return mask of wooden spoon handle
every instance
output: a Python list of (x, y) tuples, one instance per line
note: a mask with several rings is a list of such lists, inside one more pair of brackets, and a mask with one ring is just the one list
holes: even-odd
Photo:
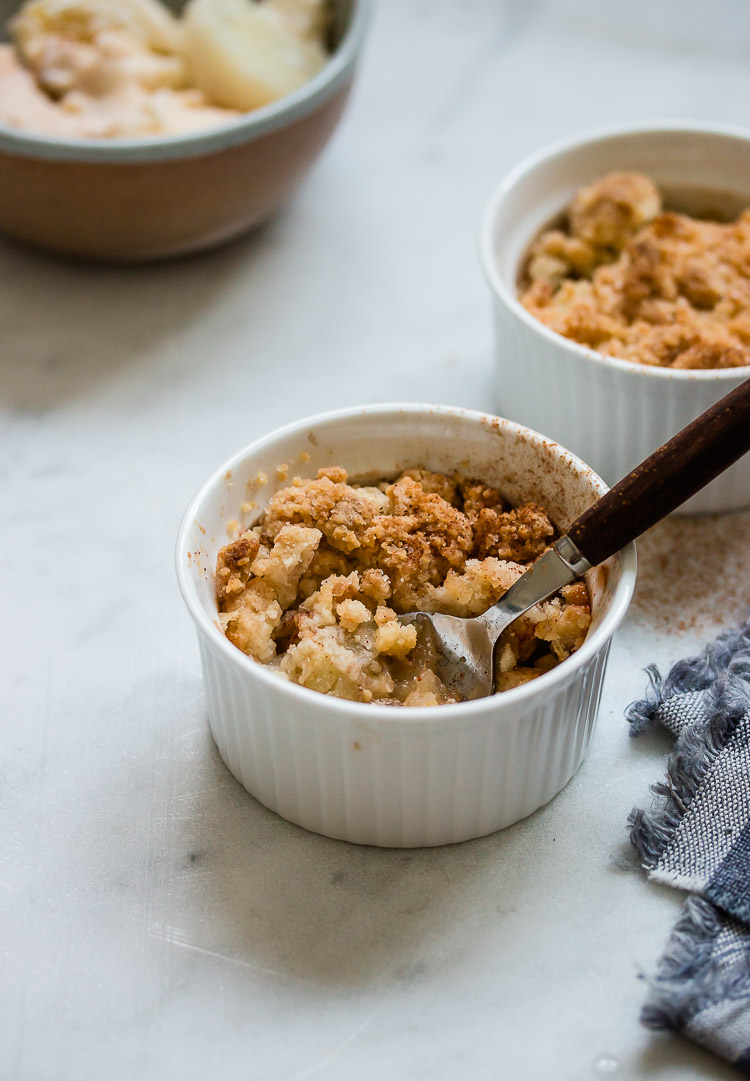
[(654, 452), (577, 519), (567, 533), (588, 561), (594, 566), (612, 555), (679, 506), (750, 449), (750, 379), (747, 379)]

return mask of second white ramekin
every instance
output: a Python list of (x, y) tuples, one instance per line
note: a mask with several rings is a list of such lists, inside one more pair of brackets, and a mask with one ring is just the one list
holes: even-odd
[(220, 631), (215, 598), (214, 566), (218, 549), (227, 542), (227, 526), (246, 499), (258, 504), (246, 517), (247, 524), (284, 483), (276, 472), (314, 476), (319, 466), (342, 465), (357, 477), (393, 476), (406, 467), (421, 464), (435, 470), (479, 477), (500, 488), (513, 501), (537, 500), (562, 530), (606, 489), (599, 477), (560, 446), (531, 431), (492, 416), (439, 406), (396, 405), (365, 407), (308, 419), (258, 440), (219, 468), (195, 496), (180, 527), (176, 553), (178, 583), (197, 630), (211, 730), (225, 763), (251, 794), (282, 816), (314, 832), (362, 844), (403, 847), (441, 845), (483, 835), (514, 823), (551, 799), (573, 775), (586, 754), (594, 727), (611, 637), (625, 614), (635, 582), (635, 553), (632, 545), (587, 576), (593, 600), (593, 624), (581, 649), (554, 670), (521, 687), (479, 701), (432, 708), (402, 708), (354, 703), (317, 693), (284, 680), (239, 651)]
[[(725, 127), (709, 127), (686, 123), (664, 123), (594, 132), (550, 147), (521, 163), (497, 188), (486, 211), (481, 234), (481, 259), (492, 292), (495, 335), (497, 408), (506, 416), (552, 436), (586, 461), (611, 485), (703, 411), (750, 376), (750, 368), (698, 371), (658, 368), (610, 358), (556, 334), (528, 313), (517, 299), (518, 272), (533, 237), (563, 210), (577, 189), (610, 171), (635, 170), (648, 174), (667, 192), (683, 193), (686, 211), (712, 200), (711, 192), (722, 194), (731, 213), (750, 204), (750, 133)], [(709, 513), (750, 506), (750, 455), (733, 466), (682, 507), (680, 513)]]

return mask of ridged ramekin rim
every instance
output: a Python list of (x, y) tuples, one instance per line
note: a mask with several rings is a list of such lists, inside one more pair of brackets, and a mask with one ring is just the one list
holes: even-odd
[(120, 139), (66, 139), (23, 131), (0, 123), (0, 153), (26, 158), (78, 163), (136, 165), (199, 157), (248, 143), (303, 118), (322, 106), (350, 81), (361, 50), (372, 9), (373, 0), (352, 0), (352, 14), (343, 38), (322, 69), (296, 91), (225, 124), (179, 135)]
[(352, 721), (376, 721), (399, 727), (424, 726), (427, 721), (432, 728), (464, 722), (483, 722), (490, 716), (553, 692), (573, 679), (607, 644), (625, 616), (634, 590), (636, 577), (636, 549), (632, 542), (618, 553), (621, 560), (621, 576), (608, 611), (577, 651), (549, 672), (526, 684), (483, 699), (436, 707), (412, 707), (400, 709), (374, 703), (358, 703), (324, 694), (281, 679), (265, 666), (247, 656), (231, 643), (205, 612), (194, 595), (188, 569), (188, 532), (206, 498), (225, 478), (251, 455), (269, 451), (279, 440), (317, 426), (363, 416), (405, 413), (459, 416), (481, 424), (502, 425), (516, 434), (555, 451), (554, 457), (565, 459), (575, 472), (588, 475), (603, 493), (608, 490), (606, 484), (586, 463), (556, 442), (525, 426), (490, 413), (437, 404), (398, 402), (351, 407), (317, 414), (273, 430), (235, 453), (206, 479), (189, 502), (178, 531), (175, 553), (176, 572), (181, 595), (198, 631), (210, 647), (222, 654), (228, 662), (280, 695), (287, 694), (309, 709), (349, 716)]
[(588, 363), (598, 371), (617, 371), (625, 377), (666, 381), (684, 386), (694, 383), (743, 381), (747, 377), (750, 365), (733, 368), (700, 370), (667, 368), (641, 364), (605, 355), (556, 333), (525, 309), (512, 289), (508, 288), (499, 272), (494, 254), (495, 225), (501, 206), (510, 193), (533, 171), (546, 164), (552, 165), (557, 159), (574, 150), (615, 137), (676, 133), (727, 137), (750, 144), (750, 130), (733, 125), (686, 120), (665, 119), (620, 124), (589, 129), (550, 143), (528, 155), (509, 171), (491, 193), (481, 221), (479, 241), (480, 262), (493, 297), (533, 333), (543, 338), (561, 351)]

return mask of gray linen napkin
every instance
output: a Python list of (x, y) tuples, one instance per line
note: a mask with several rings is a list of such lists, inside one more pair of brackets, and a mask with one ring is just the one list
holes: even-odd
[(674, 928), (656, 974), (649, 982), (649, 994), (640, 1019), (650, 1029), (672, 1029), (697, 1041), (750, 1074), (750, 623), (722, 635), (699, 656), (678, 662), (663, 681), (655, 668), (648, 669), (652, 683), (646, 697), (627, 708), (632, 736), (659, 722), (677, 738), (667, 763), (667, 779), (653, 786), (654, 804), (649, 810), (633, 810), (629, 822), (632, 842), (650, 878), (692, 892)]

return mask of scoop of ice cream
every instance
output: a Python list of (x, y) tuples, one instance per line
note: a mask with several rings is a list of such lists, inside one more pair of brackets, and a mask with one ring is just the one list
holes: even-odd
[(317, 37), (303, 36), (295, 29), (295, 21), (309, 32), (315, 24), (316, 5), (280, 0), (255, 3), (248, 0), (189, 0), (183, 18), (183, 53), (188, 63), (191, 81), (213, 101), (227, 107), (248, 110), (265, 105), (297, 89), (316, 74), (326, 61), (327, 55), (321, 41)]
[(42, 89), (55, 99), (71, 91), (78, 91), (94, 97), (115, 94), (135, 84), (148, 90), (185, 85), (186, 66), (176, 51), (179, 43), (179, 25), (166, 9), (154, 0), (30, 0), (11, 23), (11, 32), (19, 57), (34, 75)]
[(292, 32), (301, 38), (315, 39), (320, 42), (324, 40), (329, 20), (328, 4), (325, 0), (263, 0), (269, 8), (275, 8), (287, 24)]
[(327, 57), (323, 41), (328, 18), (327, 0), (191, 0), (179, 21), (157, 0), (28, 0), (9, 24), (14, 46), (0, 45), (0, 123), (48, 135), (96, 138), (172, 134), (223, 124), (245, 111), (270, 102), (298, 88), (321, 68)]
[(49, 35), (62, 36), (72, 41), (93, 43), (102, 32), (117, 31), (124, 32), (147, 48), (164, 53), (176, 52), (179, 47), (179, 25), (168, 9), (156, 0), (28, 0), (9, 24), (12, 38), (22, 57), (26, 58), (29, 49), (34, 50), (39, 39)]
[[(105, 62), (98, 54), (88, 71), (83, 65), (88, 54), (83, 51), (88, 46), (81, 46), (74, 52), (77, 80), (57, 96), (43, 90), (33, 72), (21, 62), (13, 46), (0, 44), (0, 123), (19, 129), (60, 138), (113, 138), (179, 134), (223, 124), (237, 116), (236, 112), (210, 105), (201, 92), (193, 89), (175, 89), (168, 85), (150, 89), (139, 81), (125, 79), (121, 66), (108, 73)], [(110, 92), (101, 92), (107, 86)]]

